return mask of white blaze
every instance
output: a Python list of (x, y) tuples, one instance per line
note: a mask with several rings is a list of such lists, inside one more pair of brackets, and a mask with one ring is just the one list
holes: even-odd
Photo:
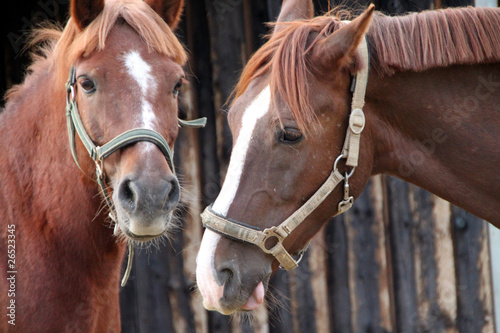
[(236, 142), (233, 148), (228, 169), (224, 183), (220, 193), (217, 198), (213, 206), (214, 211), (221, 215), (226, 216), (235, 196), (237, 189), (239, 185), (248, 149), (257, 121), (268, 112), (270, 104), (270, 87), (268, 85), (252, 102), (247, 108), (242, 118), (241, 128)]
[(155, 117), (151, 103), (147, 100), (147, 96), (153, 96), (156, 92), (156, 83), (152, 74), (152, 69), (150, 65), (144, 61), (138, 51), (131, 51), (124, 56), (124, 61), (129, 75), (136, 81), (140, 88), (141, 94), (141, 118), (142, 124), (139, 126), (146, 128), (153, 129), (153, 124)]
[[(239, 134), (232, 151), (228, 171), (222, 189), (213, 206), (213, 210), (219, 214), (226, 216), (229, 209), (233, 201), (239, 185), (249, 145), (250, 144), (257, 121), (261, 118), (268, 112), (270, 105), (270, 89), (268, 85), (252, 102), (247, 108), (244, 113)], [(219, 300), (222, 296), (223, 292), (223, 287), (216, 282), (215, 275), (216, 274), (214, 260), (215, 252), (221, 236), (206, 228), (202, 241), (198, 255), (196, 273), (198, 287), (202, 295), (205, 308), (212, 310), (219, 310)]]

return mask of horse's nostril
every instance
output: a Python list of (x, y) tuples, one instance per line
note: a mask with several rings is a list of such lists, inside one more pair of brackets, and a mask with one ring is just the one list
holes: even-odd
[(173, 178), (169, 183), (166, 190), (167, 192), (165, 199), (165, 203), (164, 208), (165, 211), (169, 211), (175, 208), (177, 205), (180, 199), (180, 187), (178, 182), (176, 178)]
[(239, 272), (237, 264), (234, 261), (230, 260), (221, 265), (217, 271), (217, 283), (221, 286), (223, 286), (223, 295), (219, 303), (223, 306), (231, 306), (240, 295), (241, 283)]
[(229, 284), (231, 281), (233, 277), (233, 273), (232, 270), (227, 268), (228, 269), (224, 269), (218, 274), (219, 276), (219, 281), (221, 285)]
[(119, 199), (122, 205), (122, 206), (127, 208), (127, 210), (131, 211), (135, 210), (136, 206), (137, 196), (136, 192), (133, 188), (132, 182), (129, 180), (124, 180), (121, 184), (119, 188)]

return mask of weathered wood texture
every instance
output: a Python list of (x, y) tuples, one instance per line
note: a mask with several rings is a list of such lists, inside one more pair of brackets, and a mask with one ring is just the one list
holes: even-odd
[[(226, 102), (241, 70), (251, 53), (263, 43), (262, 35), (269, 32), (263, 22), (276, 20), (282, 0), (187, 0), (184, 18), (179, 35), (190, 52), (190, 60), (186, 68), (190, 84), (182, 93), (180, 113), (182, 118), (208, 117), (207, 128), (199, 130), (182, 129), (176, 147), (176, 161), (184, 190), (179, 217), (180, 229), (164, 244), (139, 251), (128, 285), (120, 292), (123, 332), (280, 332), (494, 332), (492, 287), (487, 226), (484, 222), (425, 191), (395, 178), (379, 176), (373, 177), (350, 212), (331, 220), (315, 238), (300, 267), (289, 273), (279, 271), (271, 280), (271, 297), (253, 318), (232, 318), (205, 311), (195, 290), (195, 260), (202, 232), (199, 212), (217, 197), (227, 166), (232, 142), (225, 115)], [(3, 25), (2, 80), (0, 86), (2, 90), (20, 81), (28, 59), (19, 53), (23, 39), (21, 31), (46, 18), (62, 21), (67, 11), (68, 0), (41, 0), (9, 5), (9, 11)], [(434, 7), (472, 4), (467, 0), (420, 0), (414, 1), (376, 0), (377, 8), (394, 14)], [(317, 0), (314, 7), (320, 12), (330, 9), (328, 0)], [(352, 6), (367, 5), (367, 1), (348, 0), (342, 3)]]

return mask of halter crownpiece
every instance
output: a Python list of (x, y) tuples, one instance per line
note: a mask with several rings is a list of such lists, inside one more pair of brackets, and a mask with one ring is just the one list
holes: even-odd
[[(164, 155), (173, 174), (176, 175), (174, 166), (173, 153), (168, 144), (161, 134), (153, 130), (145, 128), (137, 128), (129, 130), (117, 136), (102, 146), (96, 146), (88, 134), (81, 119), (75, 97), (76, 71), (73, 65), (70, 70), (69, 76), (66, 86), (66, 112), (69, 143), (72, 156), (79, 169), (83, 172), (79, 164), (76, 151), (75, 132), (77, 134), (96, 166), (97, 181), (110, 211), (109, 216), (115, 224), (114, 234), (116, 234), (118, 225), (114, 206), (106, 186), (104, 164), (104, 159), (111, 155), (116, 151), (129, 145), (141, 141), (145, 141), (150, 142), (156, 145)], [(206, 117), (188, 121), (179, 119), (179, 125), (198, 128), (206, 125)], [(133, 245), (128, 243), (129, 253), (126, 270), (121, 283), (123, 287), (126, 283), (130, 273), (133, 255)]]
[[(228, 237), (258, 246), (266, 253), (273, 255), (280, 262), (280, 267), (289, 270), (296, 268), (308, 246), (298, 252), (299, 257), (297, 261), (285, 248), (283, 242), (330, 194), (340, 183), (344, 180), (344, 196), (337, 208), (337, 214), (341, 214), (351, 208), (354, 200), (353, 196), (349, 196), (349, 185), (348, 180), (353, 174), (358, 163), (360, 142), (360, 137), (365, 125), (365, 117), (362, 110), (365, 102), (365, 93), (368, 80), (369, 64), (369, 56), (366, 38), (363, 38), (358, 48), (362, 60), (366, 66), (356, 74), (349, 122), (345, 139), (341, 154), (335, 160), (332, 172), (319, 189), (297, 210), (281, 224), (263, 230), (235, 221), (226, 218), (214, 212), (209, 205), (201, 215), (203, 226), (215, 232)], [(338, 162), (346, 158), (346, 166), (353, 168), (343, 176), (338, 169)]]

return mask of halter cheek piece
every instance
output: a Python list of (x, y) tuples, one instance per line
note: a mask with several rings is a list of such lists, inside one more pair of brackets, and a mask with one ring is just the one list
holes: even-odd
[[(129, 130), (117, 136), (102, 146), (96, 146), (88, 134), (81, 119), (75, 98), (76, 71), (74, 65), (70, 70), (69, 76), (66, 86), (67, 95), (66, 98), (66, 115), (70, 149), (74, 160), (79, 169), (83, 171), (80, 166), (78, 161), (76, 152), (75, 133), (77, 134), (96, 166), (97, 181), (110, 211), (109, 216), (115, 224), (115, 235), (118, 227), (116, 214), (113, 203), (106, 187), (104, 164), (104, 159), (116, 151), (129, 145), (141, 141), (145, 141), (153, 143), (158, 147), (165, 157), (170, 168), (175, 176), (175, 169), (174, 165), (173, 154), (167, 142), (162, 135), (153, 130), (145, 128), (137, 128)], [(187, 121), (179, 119), (179, 125), (196, 128), (205, 126), (206, 122), (206, 118), (200, 118), (195, 120)], [(133, 247), (129, 242), (129, 256), (126, 271), (121, 283), (124, 287), (130, 273), (131, 266), (133, 255)]]
[[(358, 163), (360, 141), (360, 137), (365, 125), (365, 118), (363, 110), (369, 67), (369, 56), (365, 37), (360, 44), (358, 49), (361, 55), (362, 61), (367, 65), (356, 74), (354, 85), (353, 97), (349, 124), (341, 154), (336, 158), (331, 174), (317, 191), (313, 194), (311, 198), (281, 224), (262, 230), (252, 226), (223, 217), (213, 211), (210, 205), (201, 215), (204, 227), (227, 237), (256, 245), (264, 252), (272, 255), (278, 260), (281, 268), (288, 270), (296, 268), (306, 250), (308, 245), (296, 254), (297, 260), (288, 252), (283, 245), (284, 240), (319, 206), (340, 183), (344, 180), (344, 193), (343, 200), (337, 205), (338, 215), (351, 208), (354, 198), (349, 195), (349, 185), (348, 180), (353, 174)], [(346, 165), (352, 168), (349, 173), (341, 174), (337, 168), (338, 162), (346, 158)]]

